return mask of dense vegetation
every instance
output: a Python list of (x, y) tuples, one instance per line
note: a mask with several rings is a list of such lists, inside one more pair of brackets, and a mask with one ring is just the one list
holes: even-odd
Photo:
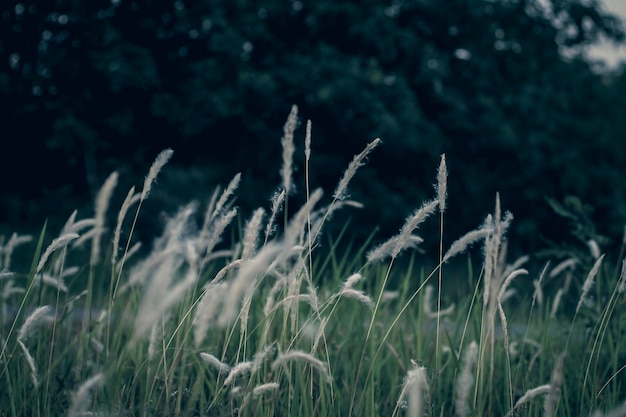
[[(320, 255), (319, 248), (336, 213), (355, 208), (348, 195), (367, 158), (383, 147), (377, 138), (356, 154), (332, 190), (309, 187), (309, 165), (305, 162), (303, 205), (295, 205), (293, 160), (298, 109), (294, 106), (283, 129), (281, 182), (271, 204), (259, 206), (238, 226), (236, 198), (241, 179), (238, 174), (211, 194), (206, 205), (190, 202), (165, 219), (162, 234), (151, 242), (147, 255), (139, 256), (134, 230), (143, 220), (142, 209), (158, 189), (157, 178), (166, 173), (174, 151), (167, 149), (158, 154), (142, 183), (120, 191), (120, 172), (110, 173), (96, 194), (92, 216), (84, 218), (73, 212), (59, 231), (45, 225), (37, 237), (15, 233), (0, 240), (2, 295), (0, 299), (0, 402), (3, 416), (220, 416), (485, 416), (622, 416), (626, 414), (624, 378), (626, 326), (621, 318), (626, 307), (626, 262), (622, 262), (623, 250), (614, 255), (592, 238), (571, 252), (553, 253), (543, 264), (535, 265), (528, 257), (510, 258), (507, 250), (515, 221), (496, 193), (491, 200), (492, 210), (475, 228), (444, 245), (444, 225), (455, 221), (449, 215), (448, 163), (442, 154), (428, 198), (408, 215), (397, 233), (378, 245), (351, 246), (350, 239), (331, 238), (331, 250)], [(415, 248), (432, 241), (441, 248), (437, 257), (427, 259)], [(310, 123), (304, 137), (306, 161), (313, 158)], [(434, 223), (440, 234), (423, 233), (428, 223)], [(465, 266), (451, 270), (454, 259)], [(114, 195), (126, 196), (118, 206)], [(576, 228), (586, 229), (588, 225), (575, 222)]]
[[(2, 196), (0, 223), (8, 234), (16, 228), (36, 233), (46, 215), (50, 226), (59, 227), (74, 208), (85, 214), (99, 187), (111, 170), (119, 170), (121, 183), (144, 173), (157, 151), (172, 146), (177, 152), (152, 199), (144, 208), (146, 216), (137, 235), (149, 237), (162, 227), (162, 214), (171, 214), (184, 202), (225, 181), (234, 171), (243, 173), (238, 204), (249, 211), (272, 196), (278, 177), (280, 127), (293, 102), (315, 123), (310, 182), (315, 186), (330, 187), (356, 149), (378, 136), (385, 143), (353, 185), (352, 196), (366, 206), (353, 214), (353, 235), (364, 239), (378, 226), (377, 240), (395, 231), (402, 218), (429, 193), (431, 169), (444, 151), (454, 170), (449, 187), (456, 197), (449, 205), (451, 236), (460, 234), (480, 221), (496, 191), (518, 218), (511, 250), (522, 253), (544, 247), (544, 236), (560, 241), (567, 236), (564, 224), (556, 221), (546, 196), (580, 214), (576, 207), (594, 206), (595, 212), (586, 214), (614, 246), (619, 244), (626, 211), (622, 172), (626, 161), (625, 76), (623, 71), (601, 72), (583, 56), (584, 49), (602, 36), (619, 43), (625, 37), (620, 22), (604, 12), (596, 1), (552, 0), (485, 1), (481, 0), (419, 1), (221, 1), (211, 0), (159, 2), (145, 0), (65, 1), (8, 0), (0, 4), (0, 124), (7, 147), (1, 156)], [(305, 169), (301, 146), (295, 156), (294, 169)], [(580, 204), (563, 203), (567, 196), (577, 196)]]

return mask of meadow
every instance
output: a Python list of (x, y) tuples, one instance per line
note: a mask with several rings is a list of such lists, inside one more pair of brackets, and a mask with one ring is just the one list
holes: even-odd
[[(495, 194), (492, 213), (485, 214), (484, 222), (444, 247), (446, 212), (448, 170), (444, 154), (433, 173), (432, 199), (419, 204), (398, 228), (398, 233), (382, 243), (354, 245), (348, 224), (339, 236), (326, 237), (324, 227), (335, 219), (335, 212), (355, 209), (360, 203), (349, 199), (350, 181), (382, 142), (375, 138), (350, 161), (332, 193), (310, 187), (307, 176), (313, 138), (311, 121), (304, 124), (304, 178), (294, 178), (293, 159), (299, 115), (294, 105), (283, 128), (281, 181), (268, 204), (250, 213), (240, 213), (234, 202), (241, 176), (237, 174), (207, 197), (207, 205), (191, 202), (168, 219), (161, 234), (151, 242), (135, 242), (133, 232), (142, 219), (141, 208), (175, 151), (167, 148), (157, 155), (140, 188), (127, 190), (121, 207), (112, 207), (119, 173), (113, 172), (102, 185), (89, 218), (72, 212), (61, 231), (42, 229), (38, 236), (10, 235), (0, 241), (1, 324), (0, 337), (0, 416), (302, 416), (545, 416), (626, 416), (626, 322), (626, 267), (621, 254), (607, 254), (591, 239), (575, 256), (569, 253), (533, 266), (528, 256), (507, 259), (507, 232), (516, 222)], [(438, 242), (438, 256), (425, 262), (419, 247), (423, 241)], [(439, 236), (419, 236), (423, 222), (438, 223)], [(304, 193), (304, 204), (294, 207), (294, 193)]]

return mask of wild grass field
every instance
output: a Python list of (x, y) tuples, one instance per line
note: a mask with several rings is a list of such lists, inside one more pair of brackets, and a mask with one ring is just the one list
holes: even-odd
[[(507, 232), (516, 222), (495, 194), (492, 213), (485, 215), (484, 222), (444, 248), (446, 213), (447, 166), (444, 154), (433, 172), (432, 200), (419, 203), (396, 234), (381, 244), (353, 245), (348, 226), (340, 236), (325, 237), (325, 227), (339, 210), (350, 210), (359, 204), (349, 199), (350, 181), (382, 141), (375, 139), (353, 157), (332, 193), (309, 187), (308, 172), (312, 137), (310, 121), (305, 124), (303, 147), (306, 161), (303, 178), (294, 178), (292, 163), (296, 145), (298, 113), (294, 105), (283, 128), (281, 182), (270, 202), (251, 213), (241, 213), (233, 203), (241, 177), (239, 173), (207, 198), (209, 204), (189, 203), (169, 218), (161, 235), (152, 242), (135, 242), (132, 232), (142, 219), (141, 210), (158, 175), (174, 154), (169, 148), (157, 155), (139, 190), (127, 190), (121, 207), (111, 207), (118, 178), (116, 171), (108, 177), (97, 196), (91, 218), (72, 212), (61, 231), (43, 228), (39, 236), (10, 235), (1, 241), (0, 416), (346, 416), (626, 416), (626, 321), (626, 270), (620, 254), (605, 254), (593, 240), (575, 256), (557, 256), (534, 268), (529, 257), (507, 259)], [(426, 263), (417, 248), (424, 241), (437, 242), (440, 254)], [(439, 236), (420, 236), (422, 222), (436, 222)], [(296, 181), (306, 203), (297, 207), (292, 204)]]

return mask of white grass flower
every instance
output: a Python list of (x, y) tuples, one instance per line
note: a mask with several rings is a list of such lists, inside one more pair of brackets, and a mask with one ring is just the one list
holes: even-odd
[(193, 327), (195, 347), (199, 347), (202, 342), (203, 342), (210, 325), (216, 321), (221, 301), (226, 298), (229, 290), (227, 283), (223, 282), (211, 283), (205, 286), (203, 293), (197, 305), (192, 323)]
[(343, 289), (354, 288), (352, 287), (358, 283), (358, 282), (362, 281), (363, 277), (360, 273), (355, 273), (353, 274), (347, 278), (343, 286)]
[(578, 260), (574, 258), (569, 258), (565, 260), (556, 265), (551, 271), (549, 275), (550, 279), (555, 277), (562, 272), (567, 269), (572, 269), (578, 264)]
[(140, 200), (142, 201), (146, 198), (149, 193), (152, 186), (158, 174), (166, 163), (169, 161), (174, 151), (170, 149), (165, 149), (158, 154), (151, 166), (147, 175), (144, 180), (143, 187), (141, 194)]
[(4, 254), (4, 260), (0, 267), (4, 270), (10, 269), (10, 263), (13, 252), (16, 247), (22, 244), (32, 241), (32, 236), (28, 235), (18, 235), (17, 233), (13, 233), (7, 242), (4, 247), (0, 246), (0, 253), (3, 252)]
[(224, 381), (224, 385), (233, 385), (237, 378), (252, 371), (253, 367), (253, 361), (244, 361), (246, 362), (241, 362), (235, 365), (230, 371), (227, 377)]
[[(370, 263), (382, 261), (391, 256), (393, 252), (397, 247), (401, 238), (397, 235), (396, 235), (368, 252), (366, 256), (368, 264)], [(408, 237), (401, 249), (402, 250), (416, 248), (419, 244), (423, 242), (423, 239), (418, 236), (412, 236)]]
[(221, 309), (217, 322), (218, 326), (224, 327), (233, 322), (240, 307), (241, 301), (248, 289), (254, 287), (256, 279), (266, 273), (269, 266), (281, 249), (280, 245), (267, 245), (253, 257), (241, 263), (237, 274), (232, 281), (226, 298), (220, 301)]
[(458, 417), (467, 417), (470, 413), (469, 401), (470, 393), (473, 387), (474, 382), (473, 371), (474, 365), (476, 364), (478, 353), (478, 345), (476, 341), (472, 341), (468, 346), (464, 355), (461, 372), (456, 382), (455, 408), (455, 412)]
[(544, 405), (544, 417), (551, 417), (553, 416), (558, 402), (558, 398), (562, 384), (563, 380), (563, 367), (565, 351), (558, 356), (552, 371), (550, 383), (550, 389), (546, 397)]
[(365, 149), (360, 153), (354, 156), (343, 176), (339, 182), (332, 197), (338, 200), (343, 200), (348, 197), (346, 192), (349, 183), (354, 176), (359, 167), (362, 166), (365, 159), (370, 152), (381, 143), (380, 137), (373, 140), (373, 141), (366, 145)]
[(623, 294), (626, 290), (626, 259), (622, 260), (622, 264), (620, 276), (618, 284), (618, 292), (619, 294)]
[(267, 318), (271, 313), (275, 311), (275, 303), (276, 305), (275, 298), (276, 294), (281, 290), (282, 290), (286, 282), (286, 277), (282, 277), (275, 281), (275, 282), (268, 293), (264, 306), (263, 313)]
[(468, 248), (474, 243), (478, 241), (483, 240), (493, 232), (493, 228), (487, 222), (479, 228), (475, 230), (469, 232), (454, 242), (453, 243), (445, 254), (443, 258), (444, 263), (453, 257), (464, 252)]
[(201, 352), (200, 355), (203, 361), (215, 368), (221, 373), (225, 373), (230, 372), (231, 367), (227, 364), (223, 362), (213, 355), (207, 353)]
[(282, 207), (282, 204), (285, 198), (285, 191), (281, 190), (280, 192), (276, 192), (272, 197), (271, 201), (272, 205), (269, 219), (265, 229), (265, 244), (267, 242), (275, 230), (275, 220)]
[(233, 208), (219, 217), (213, 225), (207, 237), (207, 241), (200, 241), (201, 249), (202, 253), (204, 253), (203, 266), (206, 264), (215, 247), (219, 243), (225, 229), (230, 224), (237, 214), (237, 209)]
[(247, 259), (253, 254), (256, 249), (257, 244), (260, 230), (265, 212), (263, 208), (258, 208), (254, 213), (250, 220), (247, 223), (244, 229), (243, 246), (242, 252), (241, 259)]
[(319, 344), (322, 339), (325, 339), (325, 331), (329, 318), (328, 316), (324, 316), (326, 317), (322, 317), (321, 322), (320, 322), (314, 339), (312, 349), (311, 347), (311, 352), (313, 352), (317, 351)]
[(436, 192), (437, 192), (439, 208), (440, 212), (444, 212), (446, 207), (447, 187), (447, 175), (448, 177), (445, 155), (446, 154), (442, 154), (437, 176)]
[[(144, 286), (145, 291), (135, 319), (135, 331), (133, 335), (133, 340), (142, 337), (146, 331), (152, 327), (156, 321), (174, 305), (179, 302), (188, 290), (193, 286), (197, 279), (196, 256), (193, 246), (189, 243), (186, 248), (185, 259), (177, 252), (172, 252), (153, 264), (146, 267), (140, 267), (140, 273), (151, 277), (151, 282)], [(187, 269), (179, 280), (175, 280), (185, 268), (185, 263)]]
[(253, 398), (257, 398), (268, 393), (272, 392), (277, 391), (280, 387), (279, 383), (275, 382), (268, 382), (270, 383), (265, 383), (257, 386), (253, 388), (252, 392)]
[(132, 205), (139, 201), (140, 194), (135, 194), (135, 187), (133, 186), (129, 191), (125, 199), (122, 204), (121, 208), (118, 214), (117, 222), (113, 237), (112, 248), (111, 263), (114, 269), (117, 261), (117, 254), (121, 237), (121, 233), (123, 222), (125, 218), (128, 211)]
[(413, 361), (413, 368), (409, 370), (404, 380), (398, 403), (403, 404), (406, 400), (407, 404), (407, 409), (406, 416), (411, 417), (422, 417), (424, 414), (425, 395), (429, 389), (429, 385), (426, 373), (426, 368), (419, 366)]
[(119, 174), (116, 172), (111, 173), (97, 194), (95, 201), (95, 216), (94, 214), (95, 223), (93, 228), (94, 234), (92, 240), (92, 248), (90, 261), (92, 265), (95, 264), (100, 254), (100, 239), (104, 229), (105, 219), (105, 215), (109, 205), (113, 191), (118, 181)]
[(369, 296), (365, 295), (363, 291), (350, 288), (346, 288), (341, 291), (340, 295), (341, 297), (352, 298), (366, 305), (368, 308), (373, 309), (374, 305), (373, 300)]
[(455, 304), (453, 303), (445, 309), (440, 309), (437, 311), (432, 311), (431, 305), (434, 297), (434, 289), (432, 285), (428, 285), (425, 289), (423, 309), (424, 312), (427, 317), (433, 319), (442, 317), (453, 313), (455, 308)]
[(68, 293), (68, 288), (65, 284), (61, 276), (57, 277), (47, 273), (41, 273), (35, 280), (35, 284), (43, 284), (48, 285), (62, 293)]
[(12, 281), (11, 279), (7, 281), (3, 287), (2, 294), (2, 298), (3, 300), (7, 300), (12, 296), (16, 294), (24, 294), (26, 290), (22, 287), (16, 287), (13, 280)]
[(507, 289), (512, 281), (518, 276), (528, 274), (528, 271), (520, 268), (513, 271), (506, 277), (502, 285), (498, 294), (497, 301), (497, 308), (499, 313), (503, 331), (504, 339), (504, 345), (507, 350), (509, 346), (509, 338), (507, 321), (502, 305)]
[(518, 399), (513, 408), (513, 409), (517, 409), (522, 405), (528, 402), (534, 398), (540, 395), (549, 393), (551, 389), (551, 384), (546, 384), (527, 390), (523, 396)]
[(274, 343), (266, 346), (262, 349), (254, 354), (253, 358), (252, 363), (251, 373), (256, 373), (260, 368), (266, 361), (269, 355), (274, 352)]
[(391, 257), (395, 259), (404, 248), (405, 243), (409, 238), (417, 227), (431, 214), (433, 213), (438, 204), (438, 201), (434, 200), (429, 202), (424, 203), (421, 208), (414, 212), (414, 214), (408, 217), (398, 236), (398, 240), (396, 246), (392, 252)]
[(601, 254), (596, 260), (585, 281), (583, 285), (582, 292), (577, 305), (575, 313), (578, 313), (581, 307), (586, 301), (588, 294), (590, 290), (593, 285), (593, 281), (599, 269), (605, 254)]
[(33, 333), (38, 326), (45, 322), (49, 322), (53, 319), (50, 315), (53, 311), (52, 307), (48, 305), (44, 305), (37, 308), (28, 316), (22, 325), (18, 333), (18, 340), (23, 341), (27, 340)]
[(39, 274), (51, 254), (55, 252), (58, 249), (64, 247), (71, 241), (78, 238), (80, 236), (75, 233), (69, 233), (60, 236), (54, 239), (51, 243), (46, 249), (40, 259), (36, 269), (36, 274)]
[(101, 373), (97, 373), (88, 379), (79, 387), (77, 391), (73, 393), (72, 398), (71, 405), (67, 415), (67, 417), (77, 417), (83, 415), (84, 412), (88, 411), (91, 402), (90, 391), (102, 384), (104, 380), (104, 375)]
[(282, 366), (291, 361), (303, 361), (309, 364), (312, 368), (316, 369), (327, 382), (330, 382), (330, 376), (328, 372), (326, 364), (320, 360), (305, 352), (300, 350), (293, 350), (280, 354), (277, 358), (271, 365), (271, 369), (275, 370)]
[(237, 173), (231, 180), (224, 191), (222, 193), (219, 198), (215, 204), (213, 209), (207, 219), (208, 223), (212, 222), (225, 206), (228, 200), (235, 192), (239, 186), (241, 181), (241, 173)]
[(293, 105), (283, 129), (283, 134), (281, 141), (283, 151), (282, 156), (282, 160), (283, 164), (280, 172), (282, 177), (283, 187), (287, 195), (290, 194), (293, 189), (292, 176), (293, 155), (295, 150), (294, 143), (294, 133), (297, 126), (298, 118), (297, 119), (298, 109), (297, 105)]
[(588, 248), (589, 246), (590, 253), (594, 259), (598, 259), (600, 255), (600, 249), (598, 243), (593, 239), (591, 239), (587, 241)]
[(32, 381), (34, 387), (37, 388), (39, 384), (37, 372), (35, 363), (34, 359), (22, 341), (18, 339), (17, 343), (18, 343), (24, 354), (28, 365), (30, 370), (31, 381)]
[(533, 299), (536, 300), (537, 304), (541, 306), (542, 304), (543, 306), (543, 290), (541, 286), (541, 280), (533, 280), (534, 293), (533, 294)]
[(311, 120), (307, 120), (305, 134), (305, 158), (307, 162), (310, 160), (311, 152), (311, 135), (312, 125)]

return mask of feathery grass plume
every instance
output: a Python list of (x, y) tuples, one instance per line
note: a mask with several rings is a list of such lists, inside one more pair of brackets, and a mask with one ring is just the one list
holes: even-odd
[(601, 413), (603, 412), (596, 410), (592, 415), (591, 413), (591, 417), (626, 417), (626, 403), (622, 403), (622, 404), (611, 410), (605, 413)]
[(281, 251), (281, 246), (276, 244), (267, 245), (254, 256), (241, 263), (238, 273), (230, 283), (230, 287), (227, 296), (220, 302), (221, 310), (217, 320), (218, 327), (224, 327), (233, 322), (240, 307), (240, 303), (246, 292), (250, 288), (254, 288), (256, 280), (261, 276), (263, 276), (272, 262)]
[(140, 199), (142, 202), (147, 197), (156, 178), (158, 174), (166, 163), (169, 161), (172, 156), (174, 151), (168, 148), (160, 152), (155, 159), (150, 168), (149, 171), (144, 180), (143, 186)]
[(374, 262), (381, 261), (389, 257), (395, 259), (402, 250), (409, 248), (414, 247), (416, 243), (420, 243), (422, 239), (416, 236), (412, 235), (414, 231), (429, 215), (433, 213), (438, 204), (438, 200), (433, 200), (423, 204), (422, 207), (406, 218), (404, 224), (399, 233), (368, 252), (366, 256), (369, 263)]
[[(14, 281), (10, 278), (3, 287), (1, 296), (2, 300), (6, 302), (11, 296), (18, 294), (24, 294), (26, 290), (22, 287), (16, 287)], [(7, 314), (6, 309), (6, 303), (2, 303), (2, 315), (6, 317)]]
[(236, 379), (241, 376), (250, 372), (253, 368), (253, 361), (244, 361), (246, 362), (241, 362), (235, 365), (230, 371), (223, 384), (226, 385), (233, 385)]
[(82, 219), (76, 222), (77, 210), (74, 210), (65, 223), (60, 234), (73, 233), (78, 233), (85, 229), (89, 227), (93, 227), (97, 221), (93, 218)]
[(605, 254), (601, 254), (596, 260), (585, 281), (583, 285), (582, 292), (580, 297), (576, 308), (575, 313), (576, 314), (578, 313), (581, 307), (586, 301), (588, 294), (590, 290), (593, 285), (593, 281), (599, 269)]
[(516, 269), (509, 274), (504, 281), (500, 288), (497, 298), (497, 307), (500, 317), (503, 332), (505, 349), (509, 349), (509, 341), (508, 326), (506, 316), (504, 312), (502, 304), (508, 287), (513, 280), (515, 278), (520, 275), (528, 274), (528, 271), (524, 269)]
[[(399, 241), (398, 234), (372, 249), (367, 253), (366, 258), (368, 263), (380, 262), (391, 256), (392, 252), (396, 249)], [(401, 250), (418, 248), (418, 245), (424, 241), (421, 237), (412, 235), (408, 237)]]
[(17, 342), (24, 354), (28, 365), (30, 370), (31, 381), (36, 389), (39, 385), (39, 382), (35, 363), (34, 359), (22, 341), (18, 339)]
[(224, 363), (212, 354), (201, 352), (200, 355), (203, 361), (207, 363), (219, 371), (219, 373), (225, 373), (230, 372), (231, 367), (228, 364)]
[(569, 268), (574, 269), (574, 267), (578, 264), (578, 260), (574, 258), (569, 258), (565, 260), (556, 265), (551, 271), (549, 275), (550, 279), (555, 277), (565, 270)]
[(229, 285), (225, 282), (212, 282), (204, 287), (202, 296), (196, 306), (196, 310), (192, 321), (195, 347), (198, 348), (202, 343), (211, 324), (215, 324), (220, 306), (223, 299), (227, 297), (229, 290)]
[(273, 353), (275, 348), (273, 343), (263, 347), (261, 350), (260, 350), (254, 354), (253, 358), (252, 363), (251, 373), (253, 374), (259, 371), (261, 367), (266, 361), (270, 354)]
[(313, 207), (318, 203), (324, 193), (320, 187), (311, 194), (306, 202), (289, 222), (284, 233), (283, 242), (284, 249), (277, 261), (277, 265), (282, 265), (291, 255), (291, 248), (302, 242), (304, 239), (302, 238), (308, 219), (312, 217)]
[[(193, 211), (191, 207), (187, 207), (174, 219), (174, 223), (167, 226), (166, 234), (156, 245), (157, 254), (146, 260), (144, 264), (138, 264), (131, 273), (139, 277), (135, 279), (130, 277), (129, 282), (137, 281), (142, 282), (149, 276), (151, 282), (143, 284), (145, 290), (135, 319), (135, 331), (133, 335), (133, 341), (142, 336), (167, 310), (180, 301), (189, 288), (196, 282), (198, 276), (197, 263), (197, 254), (191, 242), (183, 242), (185, 227)], [(168, 237), (167, 233), (173, 233)]]
[(313, 341), (313, 345), (311, 349), (311, 352), (316, 352), (319, 346), (320, 341), (321, 341), (326, 338), (325, 337), (325, 331), (329, 318), (328, 316), (323, 316), (325, 317), (321, 317), (321, 320), (318, 326), (318, 328), (315, 336)]
[(235, 217), (237, 213), (237, 208), (233, 208), (219, 217), (212, 225), (209, 233), (205, 236), (207, 240), (202, 240), (198, 239), (201, 253), (204, 253), (201, 268), (202, 270), (209, 259), (214, 249), (221, 240), (223, 233), (226, 228), (232, 221)]
[(280, 173), (282, 177), (283, 187), (287, 195), (290, 194), (294, 187), (292, 183), (292, 175), (293, 155), (295, 151), (294, 142), (294, 133), (297, 126), (298, 118), (298, 108), (296, 105), (292, 105), (291, 110), (283, 129), (283, 135), (281, 139), (281, 143), (283, 151), (282, 154), (282, 160), (283, 164)]
[(429, 202), (424, 203), (422, 207), (415, 212), (412, 216), (408, 217), (398, 236), (398, 239), (394, 248), (390, 256), (395, 259), (405, 247), (405, 243), (411, 238), (414, 231), (429, 215), (433, 213), (438, 204), (438, 201), (434, 200)]
[(267, 295), (263, 311), (265, 317), (268, 317), (275, 309), (275, 298), (276, 294), (283, 289), (287, 282), (287, 276), (281, 275), (274, 283)]
[(311, 136), (312, 125), (311, 120), (307, 120), (306, 124), (305, 137), (305, 158), (307, 162), (310, 160), (311, 152), (311, 142), (312, 134)]
[(316, 369), (327, 382), (330, 382), (331, 380), (326, 364), (322, 361), (303, 351), (299, 350), (292, 350), (283, 353), (279, 355), (271, 365), (271, 369), (275, 370), (282, 366), (291, 361), (303, 361), (309, 364), (312, 368)]
[(18, 235), (17, 233), (13, 233), (7, 242), (4, 246), (0, 246), (0, 253), (4, 253), (4, 259), (2, 264), (0, 264), (0, 269), (6, 270), (10, 270), (10, 263), (13, 252), (16, 247), (22, 244), (32, 241), (32, 236), (28, 235)]
[(445, 316), (453, 313), (455, 308), (455, 304), (453, 303), (445, 309), (438, 309), (438, 311), (432, 311), (431, 304), (434, 297), (434, 287), (431, 285), (427, 285), (425, 289), (423, 309), (424, 312), (427, 317), (432, 319)]
[(365, 159), (370, 152), (381, 143), (380, 138), (375, 138), (372, 142), (368, 143), (362, 152), (354, 156), (343, 176), (339, 182), (332, 197), (337, 200), (343, 200), (348, 197), (346, 192), (349, 183), (354, 176), (358, 168), (362, 166)]
[[(518, 399), (513, 408), (514, 410), (536, 397), (540, 395), (549, 393), (551, 389), (551, 384), (545, 384), (540, 386), (527, 390), (523, 396)], [(513, 413), (508, 413), (511, 414)]]
[[(129, 248), (124, 257), (125, 261), (124, 262), (126, 262), (132, 257), (136, 254), (138, 253), (142, 246), (142, 242), (138, 242)], [(124, 264), (123, 262), (119, 262), (115, 266), (115, 273), (119, 273)]]
[(279, 383), (275, 382), (268, 382), (270, 383), (265, 383), (254, 387), (252, 391), (252, 395), (255, 399), (267, 393), (273, 392), (278, 390), (280, 387)]
[(275, 192), (271, 200), (272, 206), (269, 219), (265, 229), (265, 235), (264, 244), (266, 244), (271, 236), (275, 231), (275, 220), (282, 207), (282, 204), (285, 198), (285, 191), (281, 190), (280, 192)]
[(89, 410), (91, 400), (90, 391), (102, 384), (104, 380), (104, 373), (97, 373), (81, 384), (77, 391), (73, 393), (72, 398), (71, 405), (67, 415), (67, 417), (79, 417)]
[(440, 212), (444, 212), (446, 207), (447, 187), (447, 179), (448, 173), (446, 163), (445, 154), (446, 153), (442, 154), (437, 176), (436, 192), (437, 192), (439, 207)]
[(544, 417), (553, 417), (558, 402), (558, 398), (563, 381), (563, 367), (565, 355), (565, 351), (558, 356), (552, 371), (550, 383), (550, 389), (546, 397), (544, 405)]
[(463, 359), (461, 372), (456, 382), (455, 405), (455, 412), (458, 417), (466, 417), (470, 415), (469, 399), (469, 395), (472, 389), (474, 383), (473, 370), (475, 364), (477, 360), (478, 350), (478, 345), (476, 341), (472, 341), (467, 347)]
[(425, 393), (429, 390), (429, 385), (426, 373), (426, 368), (419, 366), (412, 360), (411, 360), (413, 368), (409, 370), (405, 377), (399, 398), (398, 403), (401, 406), (406, 403), (407, 411), (405, 416), (414, 417), (422, 417), (424, 414)]
[(235, 192), (238, 188), (240, 184), (241, 180), (241, 173), (237, 173), (231, 180), (224, 191), (221, 194), (219, 198), (215, 204), (209, 203), (207, 210), (207, 217), (206, 215), (204, 226), (208, 227), (213, 220), (218, 216), (227, 205), (228, 200)]
[(44, 272), (37, 276), (34, 281), (35, 284), (43, 284), (48, 285), (57, 290), (64, 293), (68, 293), (68, 288), (65, 284), (63, 280), (63, 275), (58, 276), (54, 276), (50, 274)]
[(367, 306), (368, 308), (373, 309), (374, 307), (374, 303), (372, 299), (368, 296), (361, 290), (357, 290), (349, 288), (341, 291), (340, 296), (347, 298), (353, 298)]
[(226, 275), (229, 271), (236, 267), (240, 265), (243, 260), (241, 259), (236, 259), (223, 267), (217, 272), (213, 278), (210, 283), (215, 284), (221, 281)]
[(54, 239), (51, 243), (46, 249), (40, 259), (36, 269), (36, 274), (39, 274), (44, 266), (50, 255), (60, 248), (64, 247), (71, 241), (78, 238), (80, 236), (75, 233), (68, 233), (58, 237)]
[(167, 315), (164, 314), (162, 317), (153, 324), (150, 330), (149, 342), (148, 347), (148, 353), (147, 355), (149, 360), (152, 360), (156, 357), (158, 344), (163, 340), (164, 328), (165, 324), (167, 320)]
[(95, 264), (100, 254), (100, 242), (101, 236), (104, 231), (105, 215), (109, 205), (112, 194), (118, 180), (119, 175), (116, 171), (111, 173), (97, 194), (95, 201), (95, 216), (94, 214), (95, 223), (93, 228), (94, 232), (92, 239), (91, 257), (90, 260), (91, 265)]
[(49, 322), (53, 319), (50, 315), (53, 311), (52, 307), (48, 305), (44, 305), (37, 308), (28, 316), (22, 325), (18, 333), (18, 340), (23, 341), (27, 340), (33, 333), (38, 326), (45, 322)]
[(620, 276), (618, 283), (618, 292), (619, 294), (623, 294), (626, 290), (626, 259), (622, 260), (622, 264)]
[(265, 212), (263, 208), (258, 208), (253, 214), (253, 215), (247, 223), (244, 229), (243, 246), (241, 257), (242, 260), (248, 259), (252, 255), (256, 249), (257, 244), (260, 230)]
[(491, 215), (488, 215), (484, 223), (479, 228), (469, 232), (454, 242), (452, 244), (444, 256), (442, 262), (444, 263), (453, 257), (464, 252), (467, 249), (476, 242), (484, 239), (492, 233), (493, 229), (491, 219)]
[(589, 246), (590, 253), (594, 259), (598, 259), (600, 255), (600, 249), (598, 243), (593, 239), (591, 239), (587, 241), (588, 248)]
[(130, 189), (126, 197), (123, 202), (120, 210), (118, 214), (117, 222), (116, 227), (114, 233), (112, 244), (112, 248), (111, 263), (115, 271), (117, 260), (117, 255), (121, 234), (122, 225), (128, 211), (132, 205), (139, 201), (140, 194), (135, 194), (135, 188), (133, 185)]

